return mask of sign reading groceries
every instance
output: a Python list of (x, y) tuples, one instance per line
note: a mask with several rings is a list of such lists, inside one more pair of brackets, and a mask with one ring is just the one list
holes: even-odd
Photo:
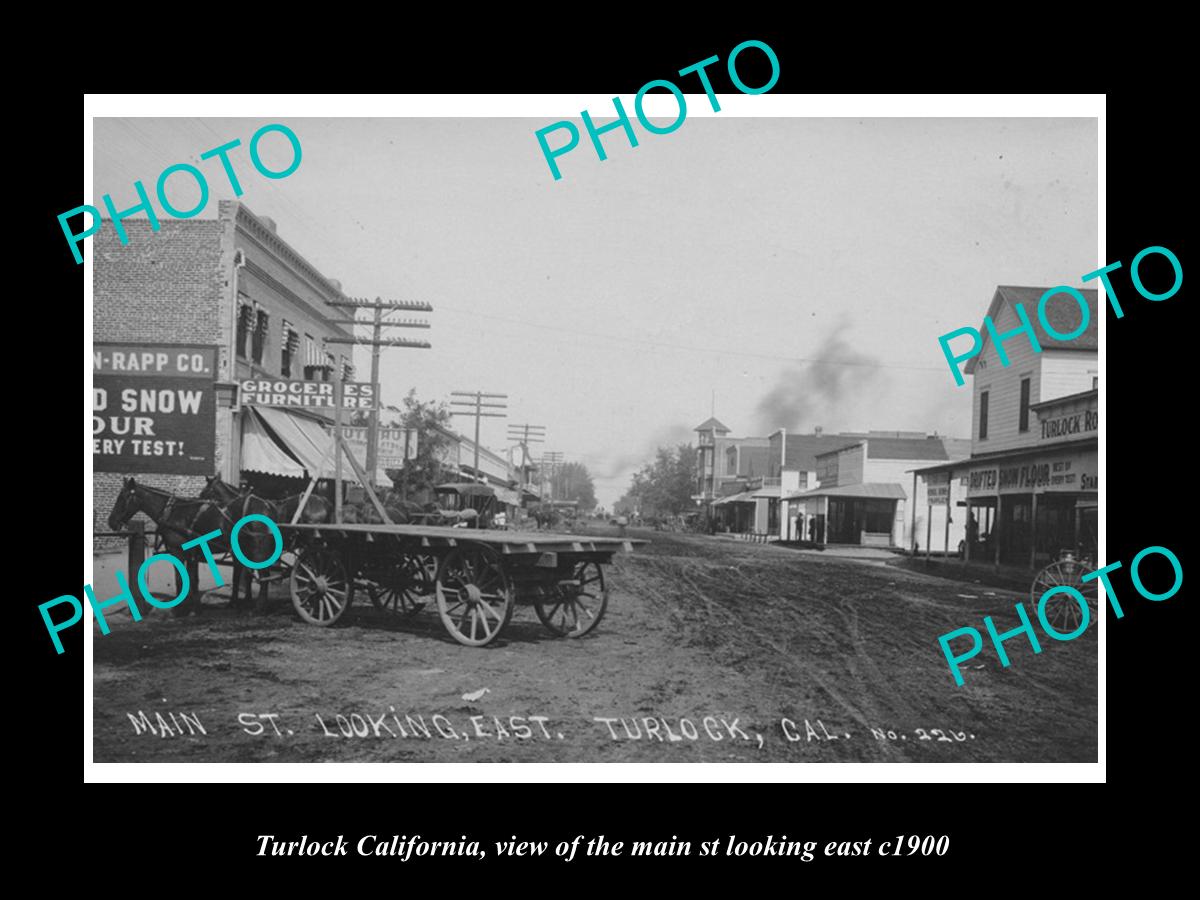
[[(240, 384), (240, 403), (244, 405), (333, 409), (336, 383), (332, 382), (287, 380), (245, 379)], [(376, 408), (379, 393), (377, 384), (344, 381), (341, 408), (351, 410), (372, 410)]]

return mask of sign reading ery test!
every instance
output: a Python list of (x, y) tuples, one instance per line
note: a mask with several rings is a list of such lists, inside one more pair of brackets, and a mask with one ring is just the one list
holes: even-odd
[(99, 472), (183, 474), (211, 474), (214, 470), (215, 428), (215, 392), (214, 383), (217, 348), (209, 345), (93, 343), (93, 470)]

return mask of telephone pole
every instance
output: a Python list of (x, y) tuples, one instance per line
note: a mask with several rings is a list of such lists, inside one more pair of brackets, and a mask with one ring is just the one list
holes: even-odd
[(549, 500), (554, 501), (554, 478), (557, 473), (558, 467), (562, 465), (564, 457), (562, 452), (544, 451), (542, 455), (542, 460), (541, 464), (543, 471), (543, 489), (548, 478), (549, 482), (550, 494)]
[[(370, 384), (379, 386), (379, 363), (381, 347), (431, 348), (431, 344), (426, 341), (418, 341), (399, 338), (382, 338), (382, 328), (430, 328), (429, 322), (411, 319), (386, 321), (382, 318), (384, 310), (398, 310), (432, 312), (432, 305), (421, 301), (385, 301), (377, 297), (374, 301), (354, 298), (340, 301), (329, 301), (330, 305), (340, 307), (374, 309), (373, 320), (346, 319), (332, 320), (335, 324), (364, 325), (373, 325), (372, 338), (328, 338), (326, 343), (340, 343), (372, 346)], [(376, 396), (369, 417), (366, 466), (367, 480), (374, 486), (377, 462), (380, 397)]]
[(521, 487), (525, 488), (530, 456), (528, 450), (528, 444), (532, 442), (545, 442), (545, 427), (540, 425), (522, 424), (509, 424), (508, 429), (508, 440), (520, 446), (522, 451), (521, 474)]
[(479, 391), (473, 392), (456, 392), (451, 392), (452, 396), (475, 398), (471, 400), (452, 400), (450, 405), (470, 407), (470, 410), (451, 410), (451, 415), (470, 415), (475, 417), (474, 458), (473, 472), (476, 478), (480, 477), (479, 463), (480, 441), (480, 418), (485, 417), (506, 417), (506, 413), (500, 412), (484, 412), (484, 408), (507, 409), (507, 403), (485, 403), (483, 398), (494, 399), (507, 399), (507, 394), (487, 393)]

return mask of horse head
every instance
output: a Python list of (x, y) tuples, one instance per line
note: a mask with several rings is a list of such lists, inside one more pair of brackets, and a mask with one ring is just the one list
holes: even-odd
[(200, 499), (213, 499), (223, 502), (228, 502), (241, 496), (241, 492), (222, 479), (220, 475), (206, 476), (206, 485), (199, 495)]
[(133, 477), (129, 477), (124, 480), (122, 488), (118, 495), (108, 518), (108, 524), (111, 531), (119, 531), (138, 510), (136, 502), (136, 483)]

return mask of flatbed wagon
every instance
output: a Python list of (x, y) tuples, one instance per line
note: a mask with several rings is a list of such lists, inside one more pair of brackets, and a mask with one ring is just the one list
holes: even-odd
[(456, 641), (469, 646), (483, 646), (498, 638), (512, 617), (515, 605), (532, 605), (540, 622), (556, 636), (581, 637), (596, 628), (608, 607), (608, 592), (602, 567), (618, 552), (627, 552), (645, 541), (579, 535), (431, 526), (418, 524), (280, 524), (293, 554), (289, 584), (294, 608), (303, 620), (319, 626), (331, 626), (342, 618), (360, 590), (365, 590), (376, 608), (406, 616), (420, 612), (432, 599), (445, 628)]

